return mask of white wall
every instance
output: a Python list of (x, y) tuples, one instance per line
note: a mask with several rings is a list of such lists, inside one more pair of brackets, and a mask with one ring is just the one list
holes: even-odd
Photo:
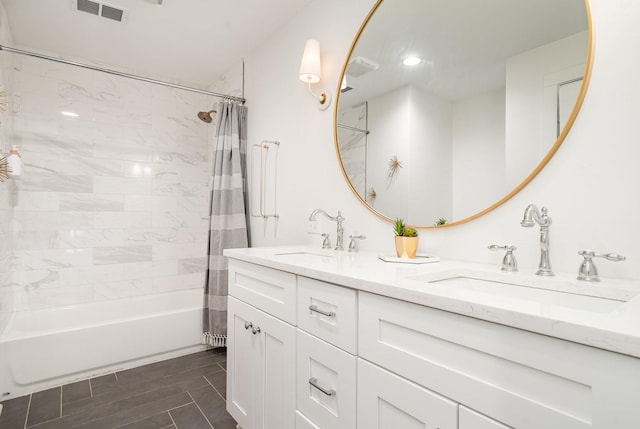
[(452, 214), (452, 166), (453, 138), (452, 127), (453, 119), (451, 102), (434, 95), (416, 86), (411, 86), (409, 99), (410, 111), (408, 130), (411, 130), (411, 150), (408, 162), (410, 177), (407, 194), (413, 197), (409, 199), (409, 214), (406, 219), (413, 224), (422, 224), (427, 220), (429, 224), (434, 224), (438, 218), (449, 218)]
[[(402, 218), (409, 222), (409, 210), (408, 201), (404, 196), (407, 192), (410, 183), (410, 176), (413, 166), (411, 156), (411, 148), (414, 137), (411, 132), (410, 122), (411, 118), (411, 107), (409, 103), (410, 87), (405, 87), (383, 95), (369, 101), (368, 113), (369, 135), (367, 141), (367, 187), (375, 189), (377, 196), (372, 206), (381, 213), (397, 213), (397, 217)], [(393, 177), (389, 177), (389, 164), (392, 157), (396, 157), (402, 167), (397, 169)]]
[(537, 165), (546, 154), (557, 139), (557, 101), (556, 84), (580, 77), (584, 74), (585, 57), (587, 57), (588, 33), (582, 32), (560, 40), (522, 53), (508, 59), (506, 65), (506, 112), (505, 135), (506, 178), (511, 190), (518, 185)]
[(497, 90), (469, 97), (454, 103), (453, 108), (453, 216), (447, 219), (463, 219), (476, 213), (478, 209), (488, 207), (508, 193), (512, 188), (505, 187), (505, 89)]
[[(640, 45), (640, 28), (636, 25), (640, 14), (640, 2), (633, 0), (592, 0), (596, 52), (591, 83), (582, 109), (571, 132), (554, 158), (530, 185), (507, 203), (481, 218), (460, 226), (421, 231), (421, 250), (448, 258), (486, 262), (498, 266), (502, 256), (485, 250), (489, 243), (512, 243), (518, 246), (517, 256), (522, 271), (531, 271), (537, 266), (539, 254), (538, 230), (522, 228), (519, 223), (528, 203), (547, 206), (553, 222), (551, 229), (551, 262), (556, 271), (576, 272), (580, 261), (577, 251), (583, 248), (621, 253), (627, 256), (627, 261), (618, 263), (599, 261), (601, 276), (640, 278), (639, 268), (640, 202), (636, 188), (640, 181), (640, 143), (639, 99), (640, 93), (640, 57), (630, 54), (629, 47)], [(261, 221), (253, 225), (254, 246), (310, 242), (306, 219), (314, 208), (321, 207), (331, 212), (341, 209), (347, 219), (346, 232), (356, 231), (368, 235), (361, 248), (389, 253), (393, 250), (391, 225), (374, 216), (356, 200), (345, 182), (337, 162), (333, 139), (333, 117), (331, 111), (318, 111), (304, 84), (297, 79), (297, 71), (305, 39), (318, 37), (322, 47), (324, 77), (321, 85), (335, 91), (343, 62), (355, 34), (374, 0), (317, 0), (247, 58), (246, 94), (249, 108), (249, 141), (254, 142), (266, 138), (282, 140), (278, 192), (281, 216), (276, 235), (271, 223), (263, 232)]]

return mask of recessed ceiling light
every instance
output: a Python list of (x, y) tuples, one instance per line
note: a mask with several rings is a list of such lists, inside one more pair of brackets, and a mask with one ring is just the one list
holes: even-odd
[(61, 111), (60, 114), (66, 117), (73, 118), (78, 118), (79, 116), (80, 115), (74, 112), (66, 111)]
[(416, 56), (410, 56), (403, 59), (403, 64), (406, 66), (414, 66), (420, 64), (422, 61), (422, 59)]

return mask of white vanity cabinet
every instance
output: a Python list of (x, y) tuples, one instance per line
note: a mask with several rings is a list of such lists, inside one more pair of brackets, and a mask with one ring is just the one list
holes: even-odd
[[(459, 407), (459, 429), (498, 428), (537, 429), (640, 428), (640, 415), (632, 411), (640, 402), (640, 365), (638, 359), (444, 311), (368, 293), (359, 292), (359, 356), (457, 403)], [(359, 365), (359, 387), (361, 374)]]
[[(296, 277), (291, 274), (230, 260), (229, 274), (227, 368), (227, 410), (243, 429), (293, 429), (295, 418), (295, 368), (296, 344), (295, 314), (295, 301), (290, 301), (295, 298)], [(274, 313), (268, 315), (265, 308)]]
[[(232, 259), (230, 263), (227, 409), (243, 429), (574, 429), (640, 429), (640, 359), (526, 330), (438, 309), (425, 305), (368, 292), (359, 288), (357, 281), (348, 287), (322, 281), (326, 277), (308, 278), (314, 272), (307, 268), (304, 276)], [(567, 329), (559, 322), (555, 329)]]

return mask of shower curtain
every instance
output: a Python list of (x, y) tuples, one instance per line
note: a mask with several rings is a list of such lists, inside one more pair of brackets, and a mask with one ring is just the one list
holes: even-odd
[(227, 336), (226, 318), (227, 314), (227, 281), (228, 277), (227, 260), (222, 254), (224, 248), (238, 248), (250, 246), (247, 216), (247, 175), (246, 160), (247, 108), (235, 102), (223, 101), (218, 104), (215, 143), (213, 155), (213, 163), (208, 254), (208, 265), (205, 275), (203, 321), (203, 343), (213, 347), (225, 347)]

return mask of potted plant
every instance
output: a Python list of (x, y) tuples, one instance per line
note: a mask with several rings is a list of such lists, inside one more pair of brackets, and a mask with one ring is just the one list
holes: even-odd
[(437, 226), (442, 226), (446, 224), (447, 222), (447, 220), (445, 218), (441, 217), (436, 221), (434, 225)]
[(395, 244), (397, 257), (402, 258), (415, 258), (417, 251), (419, 238), (417, 230), (415, 228), (405, 225), (403, 219), (397, 218), (394, 224)]

